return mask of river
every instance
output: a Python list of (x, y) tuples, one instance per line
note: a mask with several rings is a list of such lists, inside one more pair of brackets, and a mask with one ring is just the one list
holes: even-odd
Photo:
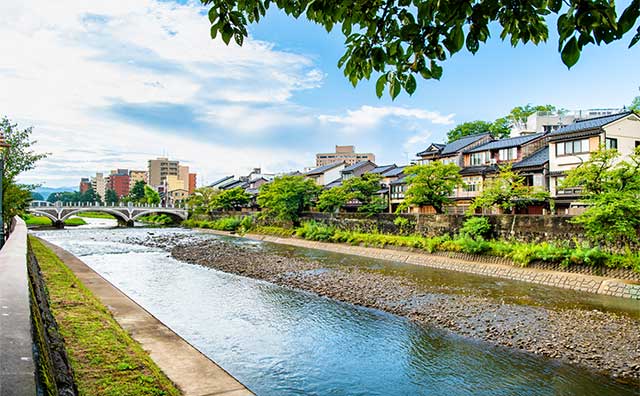
[[(463, 338), (380, 311), (358, 307), (260, 281), (178, 261), (163, 250), (125, 242), (131, 238), (143, 238), (148, 235), (192, 234), (202, 238), (220, 238), (183, 229), (113, 229), (110, 220), (85, 219), (91, 224), (73, 229), (40, 231), (35, 234), (70, 251), (259, 395), (617, 395), (638, 395), (640, 390), (585, 370), (535, 356)], [(548, 288), (526, 287), (522, 283), (459, 275), (449, 276), (440, 271), (305, 249), (287, 247), (235, 238), (227, 238), (233, 243), (249, 245), (258, 250), (285, 250), (290, 254), (311, 257), (331, 265), (361, 265), (376, 271), (388, 271), (450, 286), (458, 285), (457, 292), (490, 295), (504, 293), (505, 298), (533, 304), (582, 306), (637, 316), (639, 309), (625, 300), (604, 298)]]

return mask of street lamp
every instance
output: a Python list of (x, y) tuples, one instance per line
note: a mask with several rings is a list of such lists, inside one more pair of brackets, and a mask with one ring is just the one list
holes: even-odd
[(4, 226), (4, 221), (3, 201), (4, 193), (3, 189), (4, 169), (4, 165), (5, 151), (10, 145), (6, 143), (3, 131), (0, 131), (0, 249), (4, 244), (5, 239)]

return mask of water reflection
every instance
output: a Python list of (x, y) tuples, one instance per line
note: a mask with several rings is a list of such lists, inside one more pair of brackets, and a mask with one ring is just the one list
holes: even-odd
[[(79, 255), (84, 261), (212, 359), (220, 364), (259, 395), (584, 395), (636, 395), (636, 390), (582, 370), (524, 354), (449, 335), (376, 310), (361, 308), (263, 282), (176, 261), (163, 251), (121, 242), (128, 236), (145, 236), (147, 231), (139, 229), (90, 230), (41, 231), (41, 236)], [(337, 261), (351, 265), (352, 257), (328, 255), (320, 258), (326, 262)], [(324, 256), (317, 252), (290, 249), (291, 254)], [(157, 234), (190, 232), (166, 229), (152, 231)], [(278, 249), (261, 243), (253, 243), (256, 249)], [(384, 261), (372, 264), (386, 268)]]

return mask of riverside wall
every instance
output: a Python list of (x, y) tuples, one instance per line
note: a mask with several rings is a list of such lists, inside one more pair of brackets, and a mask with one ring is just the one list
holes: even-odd
[[(333, 214), (313, 212), (307, 212), (302, 215), (302, 221), (313, 220), (344, 230), (405, 235), (416, 234), (430, 237), (457, 233), (467, 218), (465, 215), (445, 214), (378, 214), (370, 216), (359, 213), (341, 213)], [(571, 222), (571, 216), (540, 215), (519, 215), (502, 214), (500, 215), (486, 215), (492, 225), (493, 238), (508, 239), (523, 242), (540, 242), (581, 241), (585, 240), (583, 227)], [(209, 218), (216, 219), (233, 215), (249, 215), (253, 213), (243, 212), (232, 213), (211, 213)], [(266, 225), (284, 225), (268, 220), (259, 220), (259, 223)], [(395, 220), (399, 218), (407, 219), (405, 224), (400, 224)]]

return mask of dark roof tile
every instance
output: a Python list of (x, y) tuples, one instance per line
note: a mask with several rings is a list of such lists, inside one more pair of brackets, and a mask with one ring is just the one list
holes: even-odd
[(535, 134), (527, 135), (511, 138), (501, 139), (489, 142), (473, 148), (464, 152), (469, 153), (480, 152), (490, 150), (494, 150), (520, 146), (543, 136), (543, 133), (537, 133)]
[(490, 135), (488, 132), (486, 133), (478, 134), (466, 136), (448, 144), (443, 148), (440, 154), (445, 155), (452, 154), (460, 151), (466, 147)]
[(551, 132), (549, 135), (554, 137), (560, 135), (584, 131), (590, 130), (599, 129), (608, 124), (628, 116), (635, 113), (631, 111), (626, 111), (620, 113), (577, 121), (574, 123), (563, 127)]
[(545, 164), (545, 163), (549, 161), (549, 148), (550, 147), (546, 146), (518, 162), (514, 163), (512, 167), (515, 169), (520, 168), (532, 167), (541, 166)]
[(337, 162), (316, 168), (304, 173), (306, 175), (314, 175), (321, 174), (329, 170), (341, 165), (344, 165), (344, 162)]

